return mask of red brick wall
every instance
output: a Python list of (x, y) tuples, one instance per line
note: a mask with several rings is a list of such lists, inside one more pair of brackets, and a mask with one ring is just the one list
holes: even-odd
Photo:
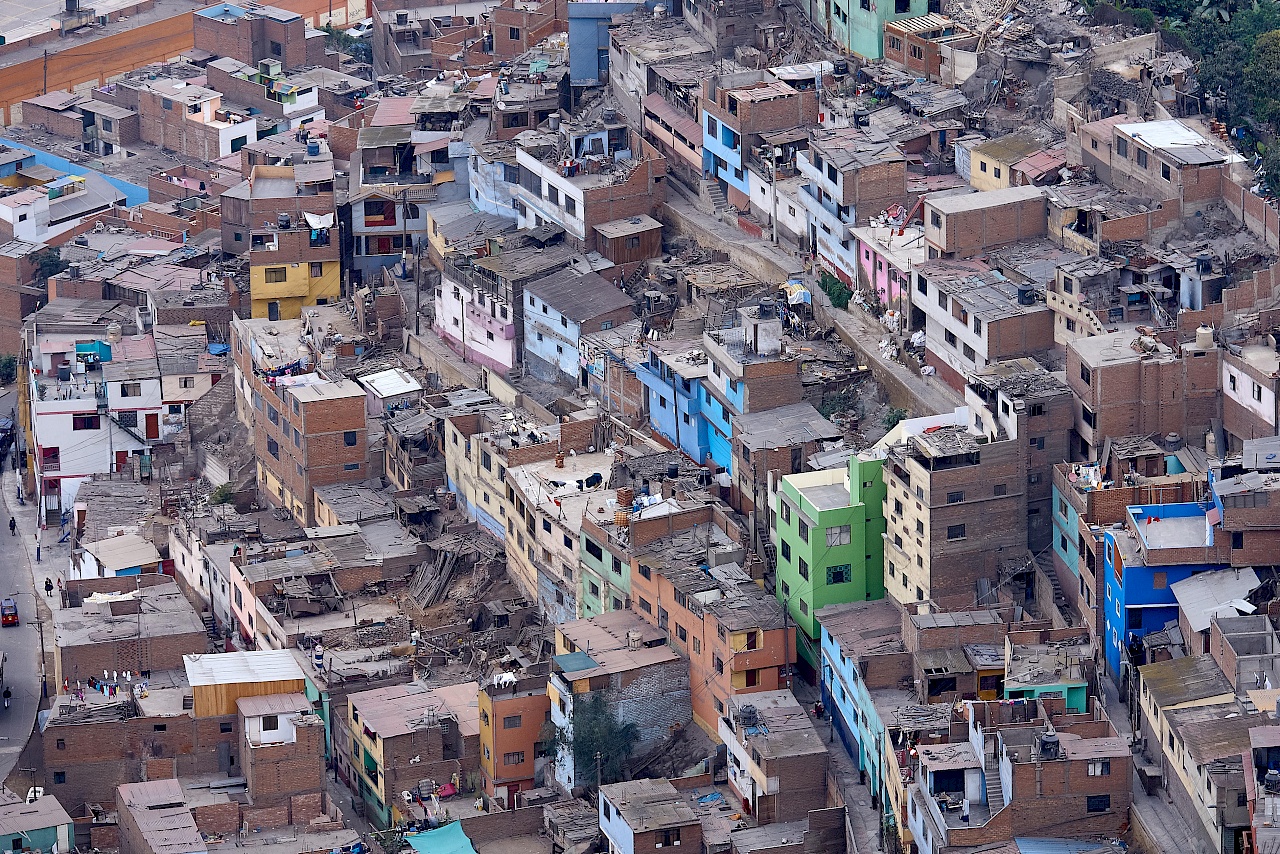
[(295, 731), (297, 738), (294, 743), (252, 748), (245, 742), (242, 747), (243, 767), (251, 800), (255, 807), (277, 806), (287, 804), (292, 796), (322, 789), (324, 782), (324, 730), (317, 717), (316, 724), (298, 727)]
[(79, 142), (83, 138), (84, 126), (80, 115), (72, 112), (59, 112), (25, 101), (22, 106), (23, 122), (29, 126), (38, 124), (44, 126), (48, 133)]

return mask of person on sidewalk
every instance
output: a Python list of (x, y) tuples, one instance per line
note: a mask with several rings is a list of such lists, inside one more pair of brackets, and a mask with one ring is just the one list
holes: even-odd
[(53, 581), (47, 576), (44, 583), (44, 588), (46, 593), (46, 597), (50, 598), (54, 589)]
[(10, 518), (9, 527), (11, 532), (11, 536), (16, 536), (16, 529), (17, 525), (15, 516)]

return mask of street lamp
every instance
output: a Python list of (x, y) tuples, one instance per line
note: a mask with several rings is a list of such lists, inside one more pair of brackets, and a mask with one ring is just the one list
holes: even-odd
[(41, 683), (42, 699), (48, 699), (46, 671), (46, 656), (43, 631), (43, 620), (39, 615), (39, 601), (35, 594), (30, 592), (15, 592), (10, 594), (9, 598), (15, 598), (21, 595), (31, 595), (35, 603), (35, 621), (38, 629), (40, 641)]

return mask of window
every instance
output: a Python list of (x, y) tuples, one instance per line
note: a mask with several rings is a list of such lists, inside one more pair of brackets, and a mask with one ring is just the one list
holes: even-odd
[(639, 609), (645, 613), (652, 614), (652, 604), (646, 599), (642, 597), (639, 600)]
[(962, 491), (955, 491), (947, 493), (947, 504), (953, 504), (964, 501), (965, 493)]
[(1110, 761), (1092, 761), (1088, 763), (1087, 776), (1110, 776), (1111, 772), (1111, 765)]
[(1237, 377), (1233, 373), (1228, 375), (1229, 388), (1234, 391), (1237, 390)]
[(803, 599), (799, 599), (799, 609), (803, 615), (807, 616), (809, 612), (809, 607), (807, 602)]
[(96, 430), (100, 429), (100, 415), (75, 415), (73, 418), (73, 430), (77, 431)]
[(980, 172), (985, 173), (988, 171), (988, 164), (984, 161), (980, 161)]
[(1041, 436), (1042, 437), (1033, 437), (1029, 439), (1029, 447), (1036, 450), (1044, 450), (1045, 446), (1045, 437)]
[(942, 220), (940, 214), (934, 210), (930, 215), (930, 223), (933, 228), (942, 228)]
[(973, 321), (973, 327), (975, 334), (982, 335), (983, 324), (980, 318), (975, 317)]
[(120, 383), (120, 393), (121, 397), (140, 397), (142, 393), (141, 388), (141, 384), (136, 382)]
[(800, 539), (806, 543), (808, 542), (809, 528), (808, 524), (802, 519), (797, 521), (797, 532)]
[(646, 580), (650, 580), (652, 575), (650, 566), (639, 564), (638, 569), (639, 575)]
[(948, 295), (940, 289), (939, 289), (937, 297), (938, 297), (938, 306), (946, 311), (949, 307)]
[(195, 377), (180, 377), (180, 388), (185, 389), (190, 389), (195, 387)]
[(834, 584), (848, 583), (852, 580), (851, 567), (850, 563), (841, 565), (831, 566), (827, 568), (827, 582), (829, 585)]
[(791, 519), (791, 510), (789, 505), (785, 502), (781, 502), (779, 510), (779, 514), (784, 522), (790, 523)]
[(357, 445), (358, 439), (357, 431), (345, 431), (343, 437), (345, 447), (353, 447)]
[(809, 580), (809, 569), (807, 561), (803, 558), (798, 558), (798, 572), (802, 579)]
[(944, 330), (944, 341), (950, 346), (954, 348), (957, 344), (957, 339), (954, 333), (950, 330)]
[(279, 425), (279, 413), (277, 409), (270, 404), (267, 404), (267, 416), (269, 421), (274, 425)]
[(791, 550), (789, 542), (782, 539), (781, 544), (780, 553), (783, 559), (789, 561), (791, 557)]
[(503, 757), (503, 763), (508, 766), (524, 764), (525, 758), (525, 753), (522, 751), (517, 751), (515, 752), (505, 753)]
[(53, 772), (53, 780), (54, 784), (66, 784), (66, 772)]
[(956, 525), (947, 526), (947, 540), (958, 540), (966, 538), (966, 527), (964, 523)]
[(678, 639), (682, 642), (687, 642), (687, 632), (684, 627), (683, 627), (678, 624), (676, 626), (676, 634)]
[(278, 57), (282, 57), (282, 47), (281, 43), (274, 41), (270, 41), (270, 51), (272, 56)]
[(267, 450), (275, 459), (279, 460), (279, 446), (277, 441), (272, 438), (267, 438)]
[(1136, 161), (1139, 167), (1146, 169), (1148, 166), (1148, 152), (1140, 148), (1136, 149)]
[(657, 842), (654, 847), (679, 846), (681, 841), (681, 833), (680, 828), (675, 828), (659, 831), (655, 835)]
[(828, 548), (851, 544), (851, 525), (844, 525), (842, 526), (834, 526), (826, 529), (826, 540)]
[(1261, 401), (1262, 397), (1262, 388), (1259, 384), (1255, 382), (1253, 386), (1252, 396), (1255, 401)]
[(266, 283), (282, 283), (286, 281), (286, 268), (282, 267), (271, 267), (265, 269), (264, 274)]
[(966, 359), (970, 361), (976, 361), (976, 355), (974, 350), (969, 344), (964, 344), (962, 350), (963, 354)]
[(264, 715), (262, 718), (262, 731), (275, 731), (279, 730), (279, 721), (277, 715)]
[(522, 725), (522, 715), (513, 715), (503, 717), (503, 728), (505, 729), (520, 728)]
[(61, 750), (66, 750), (65, 739), (57, 739), (56, 744), (56, 749)]
[(998, 179), (1002, 177), (1002, 171), (1001, 167), (997, 166), (993, 168), (993, 172), (994, 178)]
[(1086, 365), (1081, 364), (1079, 371), (1080, 379), (1087, 385), (1091, 385), (1091, 371)]
[(509, 39), (513, 41), (519, 41), (521, 38), (521, 29), (514, 27), (509, 27)]
[(323, 262), (310, 262), (310, 274), (311, 278), (321, 278), (324, 274), (324, 266)]
[[(570, 215), (576, 215), (576, 202), (574, 198), (565, 195), (564, 202), (565, 211)], [(639, 244), (639, 238), (634, 238), (638, 247)], [(630, 243), (630, 238), (627, 242)]]
[(1169, 165), (1165, 163), (1161, 163), (1160, 170), (1161, 178), (1167, 181), (1169, 181), (1171, 177), (1171, 171)]
[(603, 550), (601, 546), (588, 538), (584, 538), (584, 546), (588, 554), (597, 561), (603, 561)]
[(724, 667), (723, 662), (718, 655), (713, 655), (713, 668), (718, 675), (722, 675), (724, 671)]
[(1110, 810), (1110, 795), (1096, 795), (1087, 797), (1087, 812), (1091, 813), (1106, 812)]
[(153, 732), (167, 732), (167, 724), (153, 724)]
[(1128, 158), (1128, 143), (1126, 139), (1122, 138), (1117, 138), (1116, 145), (1116, 152), (1119, 157)]

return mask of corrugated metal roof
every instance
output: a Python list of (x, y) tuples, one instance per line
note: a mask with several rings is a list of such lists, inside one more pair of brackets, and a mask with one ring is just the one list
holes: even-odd
[(1232, 685), (1213, 658), (1208, 655), (1199, 655), (1148, 664), (1138, 669), (1144, 689), (1150, 692), (1156, 705), (1165, 708), (1233, 692)]
[(73, 820), (53, 795), (44, 795), (33, 803), (17, 802), (0, 806), (0, 836), (11, 836), (62, 825), (71, 825)]
[(1257, 609), (1245, 600), (1248, 595), (1260, 586), (1261, 582), (1256, 572), (1252, 568), (1246, 567), (1212, 572), (1204, 572), (1170, 585), (1179, 606), (1186, 614), (1191, 630), (1198, 633), (1209, 628), (1212, 617), (1254, 613)]
[(311, 703), (303, 694), (296, 693), (242, 697), (237, 700), (238, 710), (246, 717), (258, 717), (266, 715), (286, 715), (303, 711), (310, 711), (314, 708)]
[(289, 650), (261, 650), (202, 655), (184, 655), (184, 663), (189, 684), (193, 686), (204, 686), (304, 679), (305, 675)]

